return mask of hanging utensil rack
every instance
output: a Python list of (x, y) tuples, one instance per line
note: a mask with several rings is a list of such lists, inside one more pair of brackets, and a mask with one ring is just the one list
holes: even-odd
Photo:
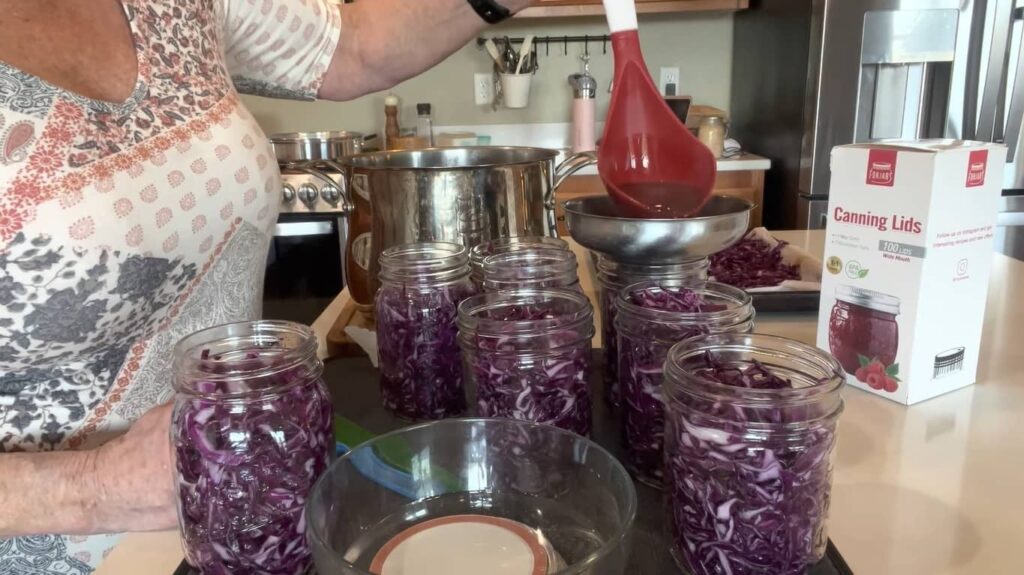
[[(610, 35), (577, 35), (567, 36), (539, 36), (534, 38), (534, 47), (542, 43), (545, 48), (545, 55), (549, 57), (551, 45), (562, 45), (563, 49), (563, 55), (568, 55), (568, 44), (584, 44), (585, 53), (590, 54), (589, 46), (593, 43), (597, 43), (601, 45), (603, 54), (608, 54), (608, 43), (611, 39)], [(476, 42), (478, 48), (482, 48), (488, 39), (483, 37), (477, 37)], [(525, 39), (521, 37), (508, 39), (513, 44), (521, 44)], [(492, 37), (493, 41), (503, 40), (504, 37)]]

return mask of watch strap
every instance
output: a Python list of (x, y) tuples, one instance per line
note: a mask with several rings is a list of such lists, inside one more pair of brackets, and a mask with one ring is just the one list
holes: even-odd
[(496, 24), (506, 19), (511, 16), (511, 12), (506, 8), (498, 3), (494, 0), (467, 0), (469, 4), (484, 21), (490, 24)]

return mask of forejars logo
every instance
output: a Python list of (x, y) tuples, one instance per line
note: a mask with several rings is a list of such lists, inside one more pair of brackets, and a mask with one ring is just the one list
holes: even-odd
[(985, 181), (988, 157), (988, 150), (978, 150), (970, 153), (969, 157), (968, 168), (966, 183), (966, 187), (980, 187), (984, 185)]
[(869, 151), (866, 181), (868, 185), (888, 187), (892, 187), (894, 183), (898, 151), (895, 150), (873, 149)]

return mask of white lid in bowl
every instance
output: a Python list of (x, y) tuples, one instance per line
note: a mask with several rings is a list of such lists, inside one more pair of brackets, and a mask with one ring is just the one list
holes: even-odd
[(548, 551), (534, 530), (518, 522), (498, 517), (468, 514), (444, 517), (419, 523), (401, 532), (384, 545), (371, 562), (370, 571), (380, 575), (518, 575), (547, 575), (549, 565)]

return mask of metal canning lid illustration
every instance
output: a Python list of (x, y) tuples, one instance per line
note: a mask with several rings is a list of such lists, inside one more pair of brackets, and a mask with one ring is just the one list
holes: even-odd
[(958, 347), (941, 352), (935, 356), (933, 379), (937, 379), (944, 376), (961, 371), (963, 368), (965, 353), (965, 347)]

